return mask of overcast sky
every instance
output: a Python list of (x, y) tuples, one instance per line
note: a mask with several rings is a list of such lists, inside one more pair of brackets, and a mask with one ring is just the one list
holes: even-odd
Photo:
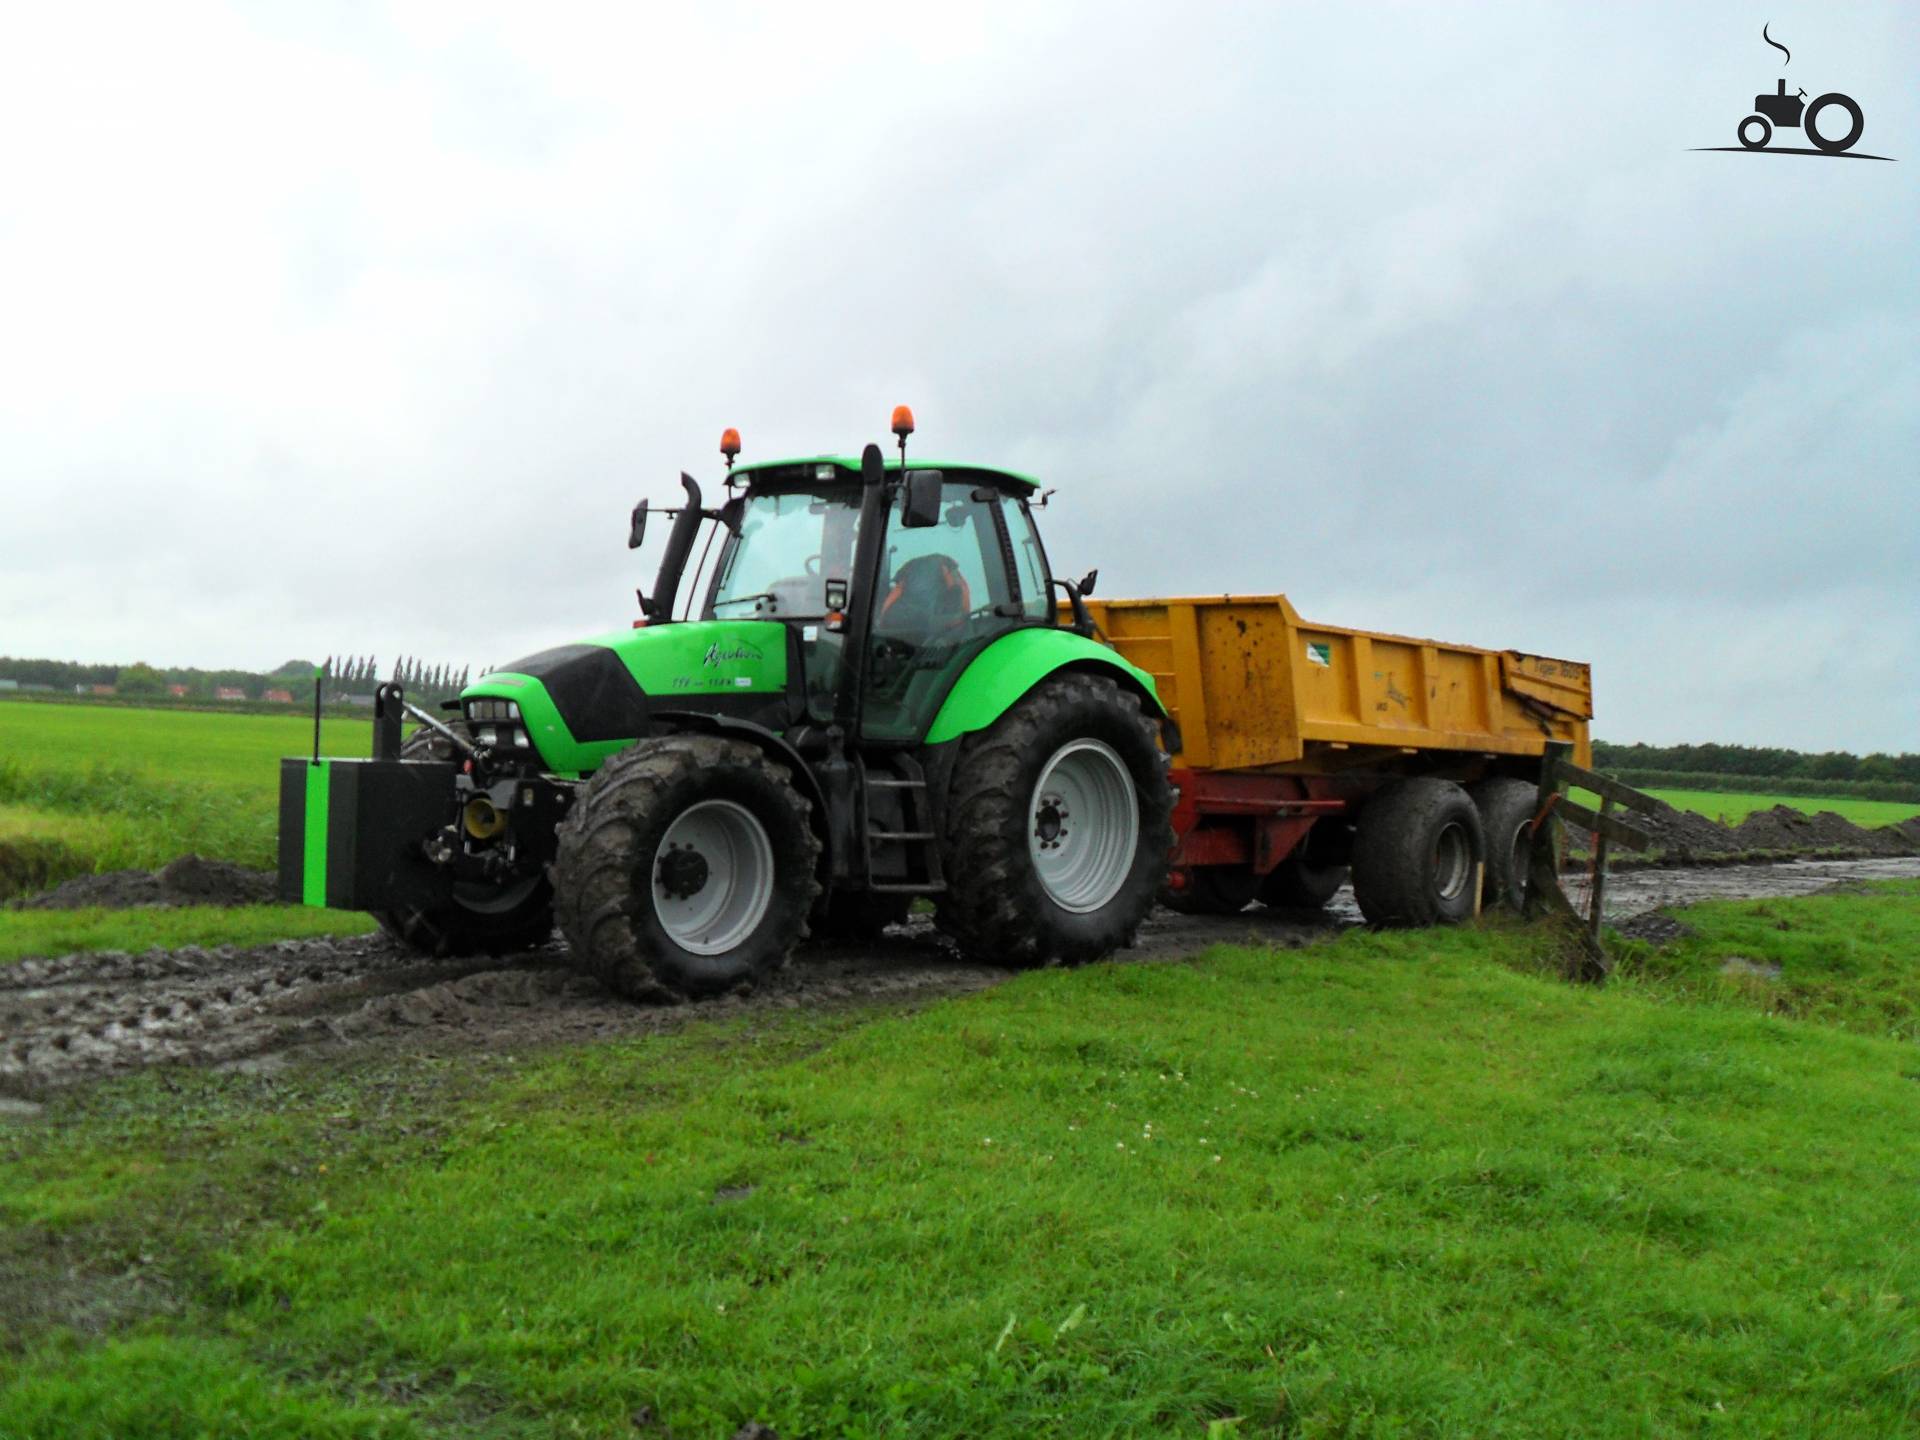
[[(9, 12), (0, 87), (0, 653), (248, 668), (345, 651), (487, 663), (628, 623), (644, 568), (624, 547), (626, 511), (642, 493), (666, 501), (681, 467), (717, 480), (719, 431), (737, 424), (751, 458), (860, 448), (901, 400), (916, 407), (919, 453), (1023, 467), (1059, 487), (1045, 534), (1062, 573), (1100, 566), (1103, 595), (1285, 590), (1308, 618), (1592, 660), (1602, 737), (1920, 750), (1920, 6), (1843, 6), (1130, 6), (1021, 0), (1008, 6), (28, 6)], [(1860, 101), (1870, 161), (1712, 153), (1779, 77)]]

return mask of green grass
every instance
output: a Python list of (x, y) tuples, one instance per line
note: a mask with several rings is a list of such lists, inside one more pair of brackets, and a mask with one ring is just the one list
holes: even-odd
[(1677, 790), (1656, 790), (1647, 792), (1677, 808), (1695, 812), (1729, 825), (1737, 825), (1751, 813), (1781, 805), (1810, 814), (1831, 810), (1859, 827), (1870, 828), (1897, 823), (1920, 816), (1920, 805), (1900, 802)]
[[(67, 848), (66, 873), (129, 867), (155, 868), (186, 852), (264, 868), (273, 865), (276, 848), (278, 765), (281, 756), (307, 753), (312, 743), (311, 723), (294, 716), (254, 716), (12, 701), (0, 704), (0, 799), (17, 838), (30, 830)], [(369, 754), (372, 730), (368, 721), (326, 720), (322, 742), (328, 754), (359, 756)], [(77, 816), (91, 824), (84, 836), (57, 839), (56, 826)], [(8, 893), (5, 857), (0, 854), (0, 897)], [(45, 825), (32, 825), (32, 815), (46, 816)]]
[[(28, 773), (82, 773), (97, 768), (138, 776), (160, 787), (200, 787), (238, 793), (272, 808), (278, 793), (278, 761), (312, 752), (312, 719), (290, 714), (265, 716), (12, 701), (0, 704), (0, 754)], [(323, 721), (322, 748), (329, 755), (364, 757), (371, 752), (371, 720), (342, 718)]]
[(130, 821), (107, 815), (42, 811), (16, 805), (0, 804), (0, 900), (50, 887), (77, 874), (131, 866), (144, 851), (139, 834)]
[[(1860, 887), (1856, 893), (1746, 902), (1708, 901), (1675, 913), (1695, 933), (1659, 950), (1634, 946), (1622, 967), (1622, 980), (1656, 995), (1756, 1007), (1769, 1014), (1804, 1017), (1865, 1034), (1920, 1042), (1920, 881), (1901, 880)], [(1776, 966), (1778, 975), (1755, 973)]]
[(242, 947), (313, 936), (366, 934), (377, 928), (370, 917), (362, 913), (271, 905), (225, 907), (199, 906), (110, 910), (92, 907), (68, 910), (27, 910), (8, 912), (0, 926), (0, 965), (27, 957), (104, 950), (139, 951), (154, 947), (234, 945)]
[[(752, 1417), (785, 1435), (1890, 1436), (1920, 1421), (1920, 1269), (1912, 1229), (1920, 1059), (1895, 1026), (1784, 1019), (1657, 975), (1596, 991), (1549, 979), (1536, 933), (1493, 928), (1344, 938), (1299, 952), (1218, 949), (1196, 962), (1045, 972), (918, 1012), (782, 1011), (738, 1021), (697, 1014), (676, 1034), (529, 1056), (396, 1059), (279, 1077), (159, 1072), (62, 1100), (37, 1124), (0, 1133), (0, 1260), (34, 1283), (0, 1287), (15, 1346), (0, 1435), (624, 1435), (727, 1436)], [(1911, 961), (1909, 920), (1859, 940), (1862, 975)], [(1809, 944), (1797, 927), (1739, 934), (1763, 954)], [(1911, 911), (1911, 890), (1864, 903)]]

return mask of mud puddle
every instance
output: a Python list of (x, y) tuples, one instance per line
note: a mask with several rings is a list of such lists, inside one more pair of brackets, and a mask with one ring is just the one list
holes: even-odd
[[(27, 1099), (65, 1084), (168, 1061), (269, 1070), (303, 1055), (354, 1051), (501, 1049), (617, 1038), (657, 1032), (687, 1021), (777, 1009), (877, 1001), (910, 1002), (983, 989), (1014, 973), (958, 960), (924, 918), (917, 917), (869, 946), (806, 946), (788, 969), (751, 992), (685, 1007), (642, 1007), (618, 999), (570, 969), (560, 943), (512, 959), (424, 960), (377, 937), (292, 941), (244, 950), (229, 948), (94, 954), (22, 961), (0, 970), (0, 1095)], [(1609, 878), (1606, 911), (1619, 917), (1699, 899), (1804, 894), (1844, 880), (1920, 875), (1920, 858), (1634, 872)], [(1322, 915), (1255, 909), (1230, 917), (1192, 917), (1156, 909), (1121, 962), (1178, 958), (1221, 942), (1299, 947), (1361, 922), (1348, 889)]]
[[(1920, 856), (1854, 860), (1818, 860), (1703, 868), (1644, 869), (1607, 876), (1602, 913), (1612, 921), (1667, 906), (1685, 905), (1704, 900), (1805, 896), (1841, 882), (1920, 877)], [(1562, 877), (1563, 887), (1577, 906), (1585, 907), (1585, 876), (1570, 874)]]

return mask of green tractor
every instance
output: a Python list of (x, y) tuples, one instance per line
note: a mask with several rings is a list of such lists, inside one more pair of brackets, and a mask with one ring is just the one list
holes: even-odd
[[(726, 500), (712, 509), (687, 475), (655, 584), (633, 629), (539, 652), (483, 676), (436, 718), (384, 685), (375, 700), (373, 759), (283, 762), (279, 884), (287, 899), (372, 912), (397, 940), (431, 954), (502, 953), (546, 943), (557, 922), (578, 964), (618, 993), (638, 999), (685, 999), (729, 990), (779, 967), (807, 934), (870, 937), (926, 898), (940, 927), (971, 959), (1017, 967), (1090, 961), (1129, 943), (1164, 879), (1172, 836), (1167, 758), (1178, 743), (1150, 677), (1095, 640), (1078, 585), (1053, 577), (1034, 519), (1035, 481), (1001, 469), (907, 460), (911, 415), (902, 406), (893, 417), (900, 450), (735, 466), (739, 438), (726, 434)], [(703, 594), (679, 594), (704, 531)], [(639, 546), (649, 517), (646, 500), (634, 510), (628, 545)], [(403, 715), (422, 722), (403, 742)]]

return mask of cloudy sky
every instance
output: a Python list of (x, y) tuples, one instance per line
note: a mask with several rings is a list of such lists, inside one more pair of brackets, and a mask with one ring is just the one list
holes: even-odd
[[(624, 547), (626, 510), (643, 493), (665, 501), (681, 468), (715, 478), (719, 430), (740, 426), (750, 458), (860, 447), (908, 400), (921, 452), (1032, 469), (1061, 491), (1045, 517), (1055, 564), (1116, 594), (1285, 590), (1310, 618), (1593, 660), (1603, 737), (1920, 750), (1920, 9), (1910, 5), (1675, 6), (1140, 6), (1023, 0), (1006, 6), (31, 6), (10, 15), (0, 84), (0, 653), (253, 667), (348, 650), (488, 662), (627, 623), (643, 567)], [(1900, 163), (1710, 153), (1778, 78), (1861, 102), (1865, 150)]]

